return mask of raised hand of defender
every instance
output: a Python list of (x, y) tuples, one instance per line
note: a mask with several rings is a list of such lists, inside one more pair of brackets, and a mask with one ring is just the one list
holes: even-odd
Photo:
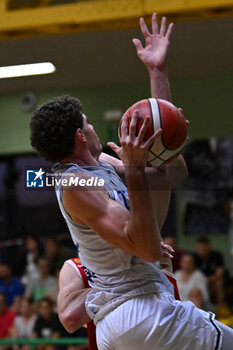
[(158, 129), (149, 139), (145, 140), (144, 139), (149, 123), (150, 117), (148, 116), (145, 118), (143, 124), (138, 133), (137, 132), (137, 124), (139, 116), (138, 111), (135, 111), (129, 125), (129, 117), (126, 115), (123, 116), (121, 126), (121, 135), (120, 139), (121, 147), (112, 142), (107, 143), (115, 152), (120, 158), (125, 166), (138, 166), (145, 167), (147, 163), (147, 153), (149, 148), (155, 140), (156, 137), (162, 133), (162, 129)]
[(161, 242), (161, 246), (163, 254), (163, 257), (171, 258), (172, 260), (173, 256), (174, 250), (170, 245), (166, 244), (162, 241)]
[(145, 39), (145, 48), (139, 39), (133, 39), (133, 42), (136, 48), (138, 56), (145, 65), (150, 69), (157, 68), (162, 70), (166, 68), (167, 57), (169, 44), (169, 40), (173, 29), (174, 23), (169, 24), (167, 29), (167, 24), (166, 17), (162, 17), (160, 29), (157, 20), (157, 16), (155, 12), (152, 16), (152, 33), (150, 33), (147, 27), (143, 18), (140, 18), (140, 27), (143, 35)]
[(160, 260), (160, 264), (162, 267), (162, 269), (167, 269), (173, 272), (171, 260), (173, 257), (174, 250), (171, 246), (166, 244), (162, 241), (161, 240), (161, 245), (163, 256)]

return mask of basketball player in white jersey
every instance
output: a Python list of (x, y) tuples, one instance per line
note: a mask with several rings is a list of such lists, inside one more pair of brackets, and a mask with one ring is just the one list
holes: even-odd
[[(214, 315), (199, 310), (190, 302), (182, 302), (175, 300), (172, 286), (161, 271), (157, 262), (162, 258), (160, 230), (167, 212), (169, 201), (169, 191), (151, 191), (146, 166), (146, 158), (147, 150), (162, 130), (158, 130), (147, 142), (143, 140), (148, 124), (147, 117), (138, 135), (136, 133), (138, 114), (135, 112), (129, 127), (127, 117), (122, 118), (120, 147), (110, 143), (123, 163), (127, 188), (113, 168), (122, 164), (100, 153), (102, 149), (97, 136), (81, 110), (81, 106), (78, 100), (70, 97), (59, 97), (48, 102), (36, 110), (31, 120), (31, 143), (45, 159), (59, 162), (55, 169), (67, 181), (75, 174), (85, 180), (95, 176), (104, 179), (104, 188), (101, 192), (94, 188), (76, 188), (72, 186), (67, 190), (60, 185), (55, 189), (61, 211), (67, 223), (74, 242), (79, 245), (79, 255), (87, 273), (91, 289), (86, 298), (86, 311), (96, 325), (97, 343), (99, 349), (152, 350), (182, 349), (197, 350), (217, 349), (230, 350), (232, 343), (232, 330), (214, 321)], [(139, 56), (148, 67), (151, 81), (152, 97), (170, 99), (170, 92), (166, 69), (166, 57), (172, 24), (166, 30), (166, 20), (163, 19), (159, 30), (155, 13), (152, 19), (152, 35), (141, 18), (141, 28), (147, 44), (144, 49), (138, 40), (133, 40)], [(168, 187), (171, 181), (170, 166), (165, 166), (161, 177), (160, 170), (153, 172), (157, 181), (164, 181)], [(183, 168), (174, 171), (182, 172)]]

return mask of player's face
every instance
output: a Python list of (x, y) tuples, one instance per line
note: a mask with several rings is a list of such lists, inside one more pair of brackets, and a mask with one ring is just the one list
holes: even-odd
[(92, 125), (88, 123), (87, 117), (83, 114), (83, 131), (87, 140), (87, 145), (90, 152), (93, 156), (97, 155), (101, 155), (100, 154), (102, 150), (102, 145), (101, 145), (98, 137), (94, 130), (93, 126)]

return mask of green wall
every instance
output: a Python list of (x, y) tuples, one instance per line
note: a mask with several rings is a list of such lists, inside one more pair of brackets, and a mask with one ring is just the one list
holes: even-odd
[[(229, 136), (232, 132), (232, 91), (233, 73), (232, 75), (203, 77), (194, 77), (173, 79), (171, 83), (174, 104), (183, 108), (186, 118), (191, 121), (189, 135), (193, 138), (204, 138), (212, 136)], [(123, 112), (130, 105), (138, 100), (149, 96), (148, 81), (118, 85), (93, 87), (68, 90), (56, 90), (44, 92), (35, 91), (37, 95), (39, 104), (56, 95), (69, 94), (79, 97), (84, 105), (84, 111), (93, 123), (102, 143), (106, 143), (107, 139), (107, 123), (103, 119), (103, 114), (105, 110), (112, 109), (122, 109)], [(0, 96), (0, 154), (30, 151), (28, 127), (28, 122), (30, 117), (30, 113), (22, 112), (20, 108), (20, 93), (10, 95)]]
[[(83, 110), (94, 126), (96, 131), (99, 136), (102, 143), (106, 143), (108, 139), (107, 136), (108, 123), (103, 118), (104, 111), (111, 109), (121, 109), (122, 111), (126, 110), (128, 106), (140, 99), (148, 96), (149, 92), (145, 82), (136, 84), (138, 83), (124, 85), (104, 86), (67, 90), (56, 90), (45, 92), (39, 92), (35, 91), (38, 99), (38, 105), (53, 97), (64, 94), (70, 94), (79, 98), (84, 106)], [(0, 96), (0, 154), (32, 151), (29, 142), (29, 132), (28, 125), (31, 113), (26, 113), (20, 110), (20, 94)]]
[[(178, 78), (171, 80), (173, 100), (176, 105), (182, 107), (186, 118), (190, 120), (189, 134), (191, 138), (207, 138), (213, 136), (220, 137), (232, 135), (232, 92), (233, 74), (219, 76)], [(111, 109), (120, 109), (124, 111), (133, 103), (138, 100), (149, 96), (148, 81), (131, 83), (108, 86), (100, 86), (67, 90), (35, 91), (38, 98), (38, 103), (40, 104), (54, 96), (65, 94), (70, 94), (80, 98), (84, 106), (84, 112), (92, 122), (98, 135), (102, 143), (106, 143), (108, 139), (108, 124), (103, 118), (104, 111)], [(30, 113), (22, 112), (20, 108), (20, 94), (0, 96), (0, 154), (6, 154), (20, 152), (30, 152), (28, 124)], [(195, 238), (184, 236), (182, 230), (182, 217), (180, 212), (178, 216), (178, 244), (185, 249), (192, 250), (194, 246)], [(226, 236), (214, 236), (213, 243), (214, 248), (221, 250), (226, 255), (228, 249)], [(177, 209), (180, 211), (180, 205)]]

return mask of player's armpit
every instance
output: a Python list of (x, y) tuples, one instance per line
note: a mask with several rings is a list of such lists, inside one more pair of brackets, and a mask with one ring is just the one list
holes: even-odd
[(58, 312), (59, 318), (61, 322), (64, 327), (68, 332), (72, 333), (90, 321), (90, 319), (86, 312), (85, 305), (86, 296), (90, 290), (89, 288), (84, 289), (84, 284), (82, 279), (70, 264), (65, 263), (62, 268), (60, 272), (59, 279), (59, 292), (57, 302)]

